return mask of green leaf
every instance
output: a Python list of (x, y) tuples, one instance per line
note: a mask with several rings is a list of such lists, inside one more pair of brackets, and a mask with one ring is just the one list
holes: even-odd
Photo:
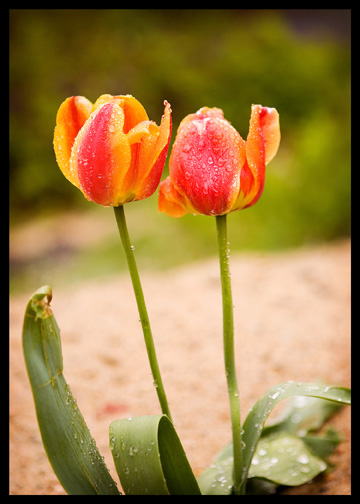
[(210, 466), (201, 473), (197, 479), (202, 495), (231, 495), (233, 490), (233, 480), (232, 475), (233, 469), (233, 465), (232, 442), (221, 453)]
[(23, 348), (26, 366), (33, 394), (38, 422), (44, 447), (55, 473), (67, 493), (81, 495), (120, 495), (116, 484), (109, 473), (93, 439), (68, 385), (63, 374), (63, 361), (59, 329), (50, 307), (52, 292), (50, 286), (44, 286), (34, 293), (27, 306), (25, 314), (23, 329)]
[[(324, 421), (337, 410), (338, 405), (350, 404), (350, 390), (346, 388), (325, 386), (316, 384), (286, 382), (273, 387), (261, 398), (257, 402), (248, 414), (243, 426), (243, 435), (244, 485), (250, 476), (252, 483), (252, 493), (260, 485), (265, 492), (273, 493), (274, 486), (261, 484), (259, 477), (265, 478), (264, 473), (259, 474), (260, 468), (267, 470), (265, 458), (263, 465), (258, 468), (258, 472), (252, 471), (252, 461), (255, 453), (255, 467), (260, 458), (258, 448), (264, 440), (259, 441), (262, 435), (269, 444), (270, 434), (274, 435), (271, 451), (275, 452), (279, 447), (282, 452), (281, 442), (286, 442), (293, 438), (295, 439), (293, 449), (284, 454), (272, 455), (271, 459), (279, 458), (281, 467), (284, 471), (283, 478), (288, 481), (287, 485), (292, 485), (291, 481), (295, 481), (295, 471), (299, 481), (304, 479), (308, 473), (307, 481), (326, 468), (326, 463), (315, 455), (330, 454), (340, 439), (334, 435), (325, 436), (316, 440), (310, 436), (299, 438), (294, 435), (304, 435), (310, 430), (319, 428)], [(232, 491), (232, 482), (233, 457), (232, 442), (219, 453), (212, 465), (203, 472), (197, 479), (202, 493), (208, 495), (230, 495)], [(295, 395), (295, 398), (288, 407), (285, 415), (271, 426), (264, 429), (264, 424), (274, 407), (282, 400)], [(331, 401), (335, 407), (327, 407), (324, 401), (298, 399), (301, 395), (306, 399), (314, 397)], [(275, 466), (267, 477), (276, 476), (275, 482), (280, 481), (280, 477)], [(291, 474), (285, 472), (286, 466), (293, 467), (294, 480), (290, 478)], [(295, 460), (289, 465), (289, 455), (292, 450)], [(281, 436), (290, 435), (287, 441), (281, 441)], [(301, 464), (307, 456), (309, 460), (309, 465)], [(282, 465), (282, 458), (288, 461)], [(250, 466), (252, 472), (249, 474)], [(279, 440), (274, 436), (279, 436)]]
[(279, 432), (260, 439), (250, 467), (249, 478), (256, 477), (266, 479), (279, 485), (294, 486), (303, 484), (311, 480), (327, 468), (327, 464), (321, 459), (313, 454), (312, 452), (302, 440), (295, 435)]
[(303, 436), (309, 432), (318, 430), (326, 420), (335, 414), (344, 405), (330, 401), (325, 401), (316, 397), (298, 396), (293, 396), (289, 401), (278, 417), (266, 426), (264, 427), (263, 434), (266, 434), (283, 431), (294, 434), (299, 436)]
[(320, 429), (325, 421), (336, 413), (343, 405), (317, 398), (302, 396), (294, 396), (289, 402), (278, 417), (272, 421), (270, 425), (265, 426), (262, 432), (262, 437), (267, 436), (271, 434), (283, 432), (300, 436), (303, 441), (309, 446), (314, 454), (325, 460), (333, 453), (336, 447), (341, 441), (341, 436), (334, 430), (329, 428), (324, 435), (314, 434), (308, 434)]
[(244, 469), (244, 482), (247, 478), (252, 458), (264, 427), (264, 423), (275, 406), (281, 401), (292, 396), (304, 396), (317, 397), (345, 405), (351, 403), (351, 391), (347, 388), (306, 383), (294, 382), (285, 382), (272, 387), (264, 396), (259, 399), (249, 413), (243, 425), (243, 437), (244, 447), (243, 451)]
[(330, 428), (326, 430), (325, 435), (306, 435), (301, 439), (310, 447), (314, 454), (315, 454), (321, 458), (326, 459), (332, 454), (337, 446), (342, 440), (342, 438), (336, 430)]
[(118, 420), (111, 423), (109, 432), (111, 448), (116, 468), (125, 494), (130, 495), (200, 495), (200, 490), (177, 434), (172, 423), (165, 414), (164, 415), (147, 416)]
[(246, 495), (271, 495), (276, 493), (276, 490), (279, 485), (264, 479), (254, 477), (249, 479), (248, 478), (246, 489)]

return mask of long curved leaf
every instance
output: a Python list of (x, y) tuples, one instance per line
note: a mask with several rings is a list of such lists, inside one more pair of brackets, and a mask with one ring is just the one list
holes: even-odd
[(266, 420), (273, 409), (280, 401), (292, 396), (309, 396), (327, 400), (346, 405), (351, 404), (351, 391), (347, 388), (306, 383), (296, 382), (286, 382), (274, 386), (267, 391), (256, 403), (248, 414), (243, 426), (244, 431), (243, 436), (244, 447), (243, 451), (244, 471), (244, 479), (247, 478), (252, 458), (254, 453)]
[[(273, 387), (262, 397), (258, 400), (249, 413), (243, 425), (243, 434), (244, 486), (248, 477), (257, 477), (266, 478), (279, 484), (296, 485), (311, 479), (326, 468), (324, 461), (317, 457), (308, 450), (309, 441), (307, 437), (302, 439), (295, 436), (294, 431), (299, 435), (298, 429), (303, 430), (305, 434), (309, 428), (319, 428), (319, 418), (323, 421), (336, 409), (327, 408), (322, 412), (316, 404), (311, 404), (311, 408), (302, 412), (298, 409), (296, 419), (289, 409), (289, 413), (296, 422), (292, 424), (286, 419), (282, 419), (281, 423), (275, 424), (273, 428), (266, 428), (269, 434), (259, 443), (260, 438), (263, 434), (265, 421), (275, 406), (282, 400), (292, 396), (305, 396), (328, 400), (341, 405), (349, 405), (351, 393), (349, 389), (340, 387), (324, 386), (310, 383), (286, 382)], [(230, 495), (232, 491), (233, 450), (231, 442), (219, 454), (212, 465), (203, 472), (198, 478), (198, 483), (203, 494), (210, 495)], [(338, 440), (332, 439), (332, 447), (336, 446)], [(288, 453), (284, 448), (283, 443), (288, 443)], [(286, 455), (278, 455), (279, 448)], [(326, 447), (319, 451), (325, 451), (329, 448), (326, 442)], [(282, 425), (283, 430), (275, 427)], [(254, 460), (255, 464), (251, 465)]]
[(50, 286), (44, 286), (34, 293), (27, 306), (25, 314), (23, 330), (23, 349), (28, 374), (33, 394), (38, 422), (45, 450), (56, 475), (67, 493), (81, 495), (120, 495), (116, 484), (109, 473), (73, 396), (63, 374), (63, 361), (60, 336), (58, 327), (49, 305), (52, 297), (52, 292)]
[(156, 415), (154, 416), (144, 416), (120, 420), (112, 422), (109, 430), (110, 444), (116, 468), (125, 494), (131, 495), (200, 495), (200, 490), (173, 424), (166, 415)]

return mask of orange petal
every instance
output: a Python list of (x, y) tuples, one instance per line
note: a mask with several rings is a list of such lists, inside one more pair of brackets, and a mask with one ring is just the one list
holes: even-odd
[(254, 181), (254, 177), (246, 161), (240, 173), (240, 190), (237, 198), (232, 208), (231, 207), (231, 212), (245, 208), (252, 205), (249, 203), (254, 204), (254, 195), (257, 195), (254, 191), (254, 187), (255, 185)]
[(171, 181), (169, 176), (160, 183), (159, 190), (158, 208), (160, 212), (163, 212), (172, 217), (181, 217), (187, 213), (181, 205), (181, 196), (175, 188)]
[(131, 129), (127, 134), (128, 140), (130, 145), (138, 143), (145, 137), (150, 135), (154, 135), (156, 139), (159, 133), (159, 128), (154, 122), (150, 121), (142, 121)]
[(126, 134), (139, 123), (148, 120), (147, 114), (144, 108), (140, 102), (135, 98), (131, 95), (120, 95), (102, 94), (96, 101), (93, 106), (92, 112), (98, 108), (107, 103), (114, 103), (119, 106), (123, 109), (125, 118), (123, 130)]
[(145, 109), (142, 105), (137, 99), (130, 95), (118, 95), (113, 97), (119, 105), (123, 109), (124, 113), (125, 120), (124, 125), (124, 133), (127, 133), (138, 124), (143, 121), (148, 121), (149, 119)]
[(249, 130), (248, 136), (246, 142), (246, 155), (248, 164), (253, 174), (258, 185), (260, 184), (261, 179), (264, 175), (265, 159), (265, 144), (260, 125), (260, 119), (261, 105), (253, 105), (251, 114)]
[(143, 150), (145, 146), (149, 146), (150, 154), (152, 153), (156, 139), (159, 134), (159, 127), (154, 123), (150, 121), (142, 121), (142, 122), (133, 127), (127, 134), (127, 138), (130, 146), (131, 146), (131, 163), (124, 180), (124, 187), (126, 187), (129, 193), (131, 192), (135, 198), (139, 192), (139, 187), (142, 183), (147, 171), (150, 167), (148, 157), (145, 158), (145, 163), (141, 158), (141, 150)]
[[(254, 182), (252, 186), (251, 191), (246, 198), (246, 206), (250, 204), (255, 197), (262, 193), (265, 180), (265, 142), (263, 133), (261, 129), (261, 123), (260, 118), (263, 107), (260, 105), (253, 105), (251, 114), (249, 130), (248, 136), (246, 142), (246, 157), (248, 166), (254, 178)], [(241, 191), (241, 180), (240, 183), (240, 193)]]
[(113, 95), (109, 94), (103, 94), (96, 100), (94, 104), (93, 103), (92, 112), (93, 112), (98, 108), (107, 103), (109, 103), (116, 102), (115, 98)]
[(90, 115), (92, 108), (92, 103), (83, 96), (73, 96), (66, 99), (61, 105), (58, 111), (56, 119), (56, 125), (54, 133), (54, 148), (58, 165), (66, 178), (75, 185), (78, 186), (78, 179), (76, 173), (71, 173), (70, 168), (70, 159), (72, 146), (78, 133)]
[(246, 143), (246, 155), (247, 161), (241, 173), (240, 182), (240, 192), (236, 202), (232, 210), (250, 207), (258, 201), (262, 194), (265, 181), (265, 166), (275, 155), (278, 149), (280, 140), (279, 117), (278, 113), (275, 108), (262, 107), (261, 105), (253, 105), (252, 108), (249, 131)]
[(172, 123), (171, 116), (171, 108), (169, 103), (165, 101), (165, 108), (159, 129), (153, 122), (149, 126), (149, 135), (142, 138), (138, 148), (137, 157), (137, 169), (134, 191), (136, 194), (136, 200), (144, 199), (152, 195), (158, 186), (160, 181), (166, 158), (168, 151), (169, 144), (171, 136)]
[(262, 107), (260, 113), (260, 128), (263, 134), (265, 143), (265, 164), (269, 163), (275, 156), (277, 152), (280, 142), (280, 137), (279, 114), (275, 108)]

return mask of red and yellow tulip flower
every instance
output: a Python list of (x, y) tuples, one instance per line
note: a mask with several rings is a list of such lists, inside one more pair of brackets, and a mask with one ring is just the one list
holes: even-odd
[(257, 202), (263, 192), (265, 177), (265, 166), (276, 154), (280, 140), (279, 115), (275, 108), (262, 107), (261, 105), (252, 105), (249, 131), (246, 142), (229, 122), (225, 119), (221, 109), (204, 107), (194, 114), (187, 115), (180, 124), (171, 154), (169, 163), (170, 175), (160, 183), (159, 202), (159, 210), (173, 217), (180, 217), (187, 213), (210, 215), (222, 215), (251, 206)]
[(171, 134), (171, 106), (165, 101), (165, 108), (160, 127), (148, 118), (147, 114), (140, 102), (130, 95), (113, 96), (104, 93), (93, 105), (87, 98), (80, 96), (73, 96), (65, 100), (58, 110), (54, 135), (54, 146), (57, 162), (65, 177), (73, 184), (81, 190), (87, 199), (104, 206), (119, 206), (131, 201), (141, 200), (152, 195), (159, 184), (167, 153)]

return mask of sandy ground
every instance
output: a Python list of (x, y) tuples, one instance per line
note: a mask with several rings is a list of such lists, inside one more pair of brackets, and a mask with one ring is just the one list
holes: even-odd
[[(270, 386), (287, 380), (314, 381), (320, 379), (328, 384), (350, 386), (350, 241), (281, 253), (235, 255), (231, 256), (231, 264), (235, 310), (236, 351), (241, 405), (243, 419), (252, 405)], [(222, 318), (218, 264), (216, 260), (210, 260), (158, 275), (148, 273), (141, 275), (156, 344), (159, 362), (175, 425), (195, 474), (199, 474), (231, 438), (229, 414), (222, 353)], [(128, 274), (110, 280), (90, 282), (53, 292), (52, 308), (61, 330), (64, 361), (64, 374), (113, 477), (118, 481), (108, 444), (108, 426), (113, 419), (160, 413), (150, 373), (134, 298)], [(10, 298), (10, 494), (65, 494), (54, 474), (43, 450), (36, 420), (31, 392), (24, 365), (21, 342), (22, 321), (28, 296)], [(350, 495), (350, 407), (345, 407), (329, 423), (340, 431), (344, 439), (331, 460), (338, 465), (335, 470), (302, 487), (288, 490), (289, 494)]]

